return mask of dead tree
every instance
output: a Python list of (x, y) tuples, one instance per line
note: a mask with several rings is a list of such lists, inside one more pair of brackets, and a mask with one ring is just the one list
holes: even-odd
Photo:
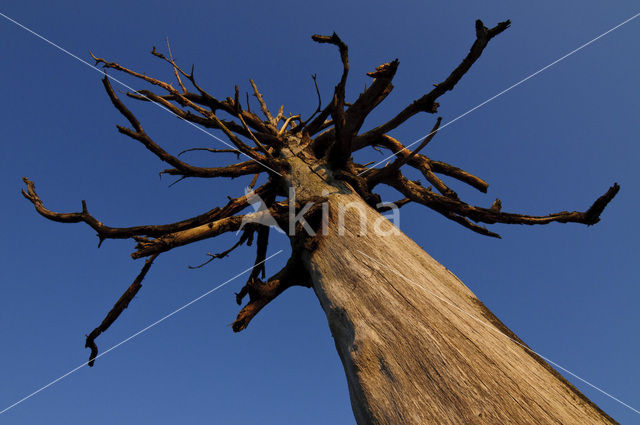
[[(28, 178), (23, 194), (46, 219), (67, 223), (84, 222), (96, 231), (100, 242), (106, 239), (131, 239), (136, 242), (132, 258), (146, 260), (140, 273), (109, 312), (103, 322), (87, 336), (86, 347), (91, 348), (90, 367), (98, 352), (95, 340), (127, 308), (154, 260), (162, 253), (187, 244), (242, 229), (236, 245), (208, 259), (225, 257), (239, 245), (255, 243), (256, 259), (248, 280), (235, 297), (238, 305), (248, 298), (231, 327), (236, 333), (246, 328), (263, 307), (293, 285), (313, 288), (325, 312), (347, 376), (353, 410), (358, 424), (578, 423), (583, 424), (615, 423), (610, 418), (532, 351), (506, 327), (457, 278), (381, 217), (386, 207), (375, 189), (384, 184), (399, 192), (398, 206), (411, 202), (421, 204), (481, 235), (500, 237), (480, 223), (545, 224), (553, 222), (595, 224), (620, 187), (615, 183), (584, 212), (561, 212), (540, 216), (503, 212), (499, 199), (489, 208), (466, 204), (439, 176), (448, 176), (485, 193), (489, 185), (484, 180), (451, 164), (431, 159), (421, 152), (438, 130), (440, 117), (426, 139), (412, 149), (388, 134), (418, 113), (437, 114), (440, 97), (452, 89), (479, 58), (491, 39), (510, 27), (509, 20), (487, 29), (479, 19), (475, 26), (475, 41), (461, 63), (441, 82), (385, 122), (367, 131), (360, 131), (366, 117), (390, 94), (398, 59), (381, 65), (367, 75), (373, 80), (357, 98), (349, 102), (344, 96), (349, 70), (348, 46), (336, 35), (313, 35), (313, 41), (336, 46), (343, 69), (329, 103), (323, 108), (317, 84), (318, 106), (313, 116), (285, 115), (284, 108), (272, 114), (253, 80), (250, 84), (260, 110), (251, 110), (236, 86), (234, 96), (219, 100), (199, 85), (192, 70), (188, 72), (154, 48), (151, 53), (169, 65), (175, 75), (175, 85), (94, 56), (97, 66), (134, 77), (152, 88), (125, 93), (133, 101), (157, 103), (183, 120), (224, 133), (231, 149), (201, 149), (217, 155), (233, 153), (245, 160), (221, 167), (197, 167), (168, 152), (157, 142), (115, 92), (106, 73), (102, 81), (109, 99), (129, 124), (116, 126), (119, 132), (135, 140), (169, 166), (162, 173), (183, 178), (252, 178), (251, 188), (262, 173), (266, 182), (254, 189), (279, 227), (290, 231), (292, 255), (284, 268), (265, 281), (265, 263), (271, 227), (243, 212), (254, 194), (231, 198), (227, 204), (179, 222), (119, 228), (105, 225), (91, 214), (84, 200), (80, 212), (60, 213), (47, 209)], [(372, 168), (354, 161), (354, 153), (367, 148), (382, 149), (395, 156), (386, 165)], [(404, 176), (407, 166), (420, 171), (429, 187)], [(361, 207), (345, 210), (347, 203)], [(294, 215), (302, 215), (304, 220), (293, 221)], [(277, 196), (290, 198), (279, 202)], [(289, 196), (295, 188), (295, 199)]]

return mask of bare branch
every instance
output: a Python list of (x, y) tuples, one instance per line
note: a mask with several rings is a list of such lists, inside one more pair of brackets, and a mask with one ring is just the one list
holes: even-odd
[[(105, 76), (102, 80), (106, 91), (113, 104), (130, 123), (136, 131), (117, 125), (119, 132), (141, 142), (145, 147), (159, 158), (173, 166), (177, 171), (177, 173), (167, 170), (168, 174), (178, 174), (195, 177), (220, 177), (224, 176), (233, 177), (254, 173), (257, 169), (263, 169), (263, 166), (259, 162), (254, 162), (255, 165), (245, 164), (239, 167), (238, 165), (226, 167), (206, 168), (193, 166), (182, 161), (168, 153), (152, 140), (146, 133), (141, 126), (138, 120), (116, 95), (110, 83), (109, 79)], [(262, 156), (258, 156), (247, 147), (245, 153), (254, 159), (267, 161)], [(218, 125), (227, 133), (233, 134), (218, 120)]]
[(489, 231), (486, 227), (475, 224), (470, 221), (466, 218), (456, 214), (452, 212), (444, 211), (438, 211), (446, 217), (477, 233), (487, 236), (496, 238), (500, 239), (501, 237), (499, 234)]
[(171, 58), (168, 58), (164, 55), (156, 50), (155, 46), (152, 47), (151, 54), (163, 60), (172, 65), (176, 78), (184, 93), (188, 93), (188, 91), (183, 84), (181, 79), (180, 74), (190, 79), (192, 78), (192, 75), (186, 72), (179, 67), (175, 62), (173, 58), (171, 49), (168, 37), (166, 37), (166, 41), (169, 54)]
[[(240, 293), (249, 295), (249, 302), (242, 308), (232, 326), (233, 332), (239, 332), (245, 329), (249, 323), (259, 312), (263, 308), (270, 302), (287, 289), (293, 286), (298, 286), (311, 287), (311, 280), (306, 269), (302, 266), (302, 262), (297, 258), (292, 257), (283, 269), (265, 282), (255, 277), (249, 280)], [(237, 294), (237, 298), (241, 294)]]
[(348, 47), (335, 32), (330, 36), (325, 36), (316, 34), (312, 36), (312, 40), (319, 43), (328, 43), (337, 46), (339, 50), (343, 67), (343, 72), (340, 81), (336, 87), (335, 94), (338, 98), (338, 101), (341, 101), (343, 105), (345, 95), (344, 91), (346, 86), (346, 82), (349, 70), (348, 51)]
[(333, 125), (333, 120), (327, 120), (331, 113), (332, 108), (332, 104), (328, 104), (312, 122), (305, 126), (305, 128), (309, 135), (311, 136)]
[[(257, 228), (256, 257), (248, 282), (252, 282), (258, 279), (259, 274), (264, 280), (266, 273), (265, 262), (268, 246), (270, 230), (269, 226), (258, 225)], [(244, 297), (248, 292), (248, 285), (245, 285), (240, 292), (236, 294), (236, 301), (238, 305), (240, 305)], [(275, 200), (275, 194), (271, 193), (263, 201), (269, 206), (273, 205)]]
[(491, 39), (505, 30), (510, 26), (510, 19), (499, 23), (494, 27), (490, 29), (484, 26), (481, 20), (476, 20), (475, 24), (476, 34), (476, 40), (472, 46), (468, 54), (464, 59), (443, 82), (436, 84), (434, 89), (421, 100), (424, 105), (428, 105), (447, 91), (451, 91), (458, 82), (466, 73), (480, 56)]
[(205, 168), (201, 169), (206, 171), (195, 173), (187, 172), (183, 169), (172, 168), (163, 170), (160, 174), (178, 175), (188, 177), (201, 177), (205, 178), (222, 177), (228, 177), (232, 178), (259, 173), (266, 172), (264, 166), (252, 160), (221, 167)]
[(142, 287), (142, 282), (150, 268), (153, 262), (157, 258), (157, 254), (147, 259), (142, 269), (133, 282), (117, 301), (98, 327), (95, 328), (90, 334), (86, 336), (85, 348), (90, 348), (91, 350), (88, 366), (92, 367), (98, 354), (98, 349), (95, 340), (99, 335), (107, 330), (117, 319), (120, 315), (128, 306), (131, 301)]
[(256, 258), (254, 262), (254, 268), (252, 272), (252, 276), (257, 278), (260, 273), (262, 278), (265, 278), (266, 271), (264, 262), (266, 257), (268, 245), (270, 230), (269, 226), (260, 226), (257, 231), (256, 252)]
[(176, 247), (182, 246), (205, 239), (217, 236), (227, 232), (239, 230), (242, 223), (243, 215), (226, 217), (195, 227), (184, 230), (163, 235), (153, 240), (143, 239), (139, 239), (136, 247), (136, 251), (131, 254), (133, 259), (141, 258), (168, 251)]
[(96, 65), (102, 64), (104, 68), (109, 68), (117, 70), (143, 80), (153, 85), (159, 86), (167, 91), (172, 93), (177, 91), (168, 83), (162, 81), (137, 72), (129, 69), (118, 64), (118, 63), (106, 61), (105, 59), (97, 57), (91, 52), (89, 52), (92, 57), (95, 61)]
[(348, 131), (354, 135), (358, 133), (365, 119), (373, 109), (374, 109), (387, 97), (393, 88), (392, 81), (398, 68), (399, 62), (397, 58), (391, 62), (382, 64), (377, 67), (376, 71), (367, 73), (368, 76), (374, 78), (372, 83), (346, 111), (346, 118), (348, 125)]
[[(189, 111), (177, 107), (170, 101), (176, 101), (176, 96), (172, 95), (168, 95), (160, 96), (148, 90), (139, 90), (135, 93), (127, 93), (127, 96), (142, 101), (153, 101), (165, 107), (181, 119), (201, 125), (206, 128), (221, 129), (216, 120), (212, 119), (207, 116), (195, 115)], [(271, 129), (266, 127), (264, 123), (253, 114), (247, 111), (242, 111), (241, 114), (249, 126), (258, 132), (253, 134), (261, 140), (269, 145), (279, 143), (278, 139), (272, 133)], [(240, 125), (232, 121), (219, 120), (230, 130), (237, 134), (247, 137), (250, 137), (249, 133)], [(202, 96), (192, 93), (188, 93), (183, 96), (192, 102), (201, 104), (208, 105), (206, 101)], [(228, 106), (225, 102), (220, 109), (228, 110)], [(232, 116), (236, 116), (235, 111)], [(211, 106), (212, 110), (215, 108)]]
[(213, 153), (234, 153), (238, 159), (241, 152), (239, 150), (235, 149), (222, 149), (202, 148), (190, 148), (182, 151), (177, 155), (180, 156), (185, 153), (195, 151), (205, 151)]
[(564, 211), (543, 216), (535, 216), (502, 212), (499, 208), (482, 208), (469, 205), (459, 200), (439, 195), (407, 179), (398, 172), (393, 176), (385, 179), (383, 182), (391, 186), (413, 201), (424, 205), (463, 225), (479, 233), (496, 237), (497, 235), (481, 227), (468, 222), (467, 218), (475, 222), (482, 222), (490, 224), (497, 223), (534, 225), (555, 222), (567, 223), (572, 222), (590, 225), (597, 223), (600, 219), (600, 215), (606, 206), (615, 196), (619, 190), (619, 186), (616, 182), (605, 194), (598, 198), (590, 208), (584, 212), (575, 211), (571, 212)]
[[(393, 89), (392, 80), (396, 73), (399, 62), (396, 58), (394, 61), (378, 66), (374, 72), (366, 73), (369, 76), (375, 79), (369, 88), (365, 90), (345, 113), (346, 130), (352, 137), (357, 134), (369, 113), (383, 101)], [(330, 130), (317, 137), (313, 142), (312, 149), (317, 156), (321, 156), (335, 136), (335, 130)]]
[(277, 136), (280, 137), (285, 133), (287, 128), (291, 123), (292, 127), (293, 125), (292, 121), (300, 119), (300, 115), (292, 115), (286, 119), (280, 130), (278, 131)]
[(275, 118), (274, 119), (274, 125), (276, 125), (277, 126), (280, 121), (284, 118), (284, 105), (281, 105)]
[(254, 91), (254, 95), (257, 99), (260, 105), (261, 109), (271, 126), (275, 127), (275, 121), (273, 117), (267, 107), (262, 95), (259, 91), (257, 86), (253, 80), (254, 79), (250, 79), (250, 83)]
[(411, 152), (408, 156), (402, 158), (398, 157), (394, 162), (394, 166), (397, 170), (416, 156), (433, 138), (436, 134), (441, 123), (442, 118), (439, 116), (436, 122), (431, 130), (418, 147)]
[(389, 121), (359, 136), (360, 139), (374, 138), (384, 133), (387, 133), (397, 127), (416, 114), (422, 111), (430, 113), (436, 113), (439, 105), (436, 101), (439, 97), (448, 91), (452, 90), (459, 81), (467, 72), (480, 56), (491, 39), (505, 30), (511, 25), (509, 20), (501, 22), (489, 30), (480, 20), (476, 20), (476, 39), (467, 55), (463, 60), (442, 83), (436, 84), (434, 89), (412, 103), (404, 109), (397, 115)]
[[(408, 149), (403, 147), (400, 151), (395, 152), (396, 158), (392, 163), (387, 165), (381, 169), (372, 170), (369, 181), (370, 184), (375, 184), (375, 182), (382, 180), (385, 176), (393, 174), (404, 165), (412, 160), (433, 138), (437, 132), (441, 122), (441, 117), (438, 117), (437, 121), (432, 129), (417, 148), (407, 155), (398, 156), (398, 154), (403, 153)], [(442, 187), (447, 194), (453, 192), (445, 186), (443, 182), (440, 186), (441, 181), (436, 177), (431, 174), (429, 169), (428, 176), (435, 179), (433, 180), (438, 182), (438, 186)]]
[(266, 147), (258, 140), (249, 127), (243, 118), (240, 110), (237, 116), (241, 122), (244, 128), (248, 133), (258, 148), (264, 153), (266, 157), (270, 162), (270, 163), (274, 163), (274, 158)]
[[(75, 223), (84, 222), (96, 231), (101, 242), (106, 239), (124, 239), (139, 236), (159, 237), (168, 234), (186, 230), (233, 215), (250, 205), (247, 196), (231, 199), (227, 205), (221, 208), (217, 207), (203, 214), (178, 222), (162, 225), (148, 225), (120, 228), (106, 226), (90, 214), (87, 209), (86, 202), (82, 200), (82, 212), (70, 213), (57, 213), (46, 208), (36, 192), (34, 183), (25, 177), (23, 179), (27, 186), (27, 191), (22, 191), (23, 196), (31, 202), (39, 214), (50, 220), (63, 223)], [(272, 189), (270, 183), (266, 183), (253, 192), (259, 196), (268, 197)]]
[(187, 93), (188, 91), (182, 82), (179, 71), (180, 72), (189, 78), (189, 75), (187, 74), (178, 67), (174, 61), (168, 36), (166, 38), (166, 42), (169, 55), (170, 59), (168, 59), (163, 55), (157, 52), (156, 53), (155, 45), (152, 50), (152, 54), (163, 59), (167, 61), (173, 66), (174, 74), (178, 82), (184, 93)]
[(427, 160), (431, 169), (434, 173), (437, 173), (451, 177), (463, 182), (471, 186), (484, 193), (488, 191), (489, 184), (483, 180), (459, 168), (443, 162), (429, 159), (423, 156), (421, 159), (423, 161)]
[(236, 112), (236, 113), (240, 113), (242, 110), (242, 109), (239, 98), (240, 96), (239, 87), (236, 85), (235, 84), (234, 91), (235, 89), (234, 96), (234, 100), (233, 105)]
[[(201, 268), (216, 259), (226, 258), (231, 252), (244, 243), (252, 239), (252, 235), (255, 230), (253, 226), (247, 225), (238, 241), (232, 246), (228, 249), (219, 253), (214, 254), (208, 253), (207, 254), (210, 258), (206, 261), (196, 266), (188, 266), (189, 269), (196, 269)], [(247, 243), (250, 245), (250, 242)]]
[(319, 43), (325, 43), (332, 44), (338, 47), (343, 65), (343, 72), (340, 80), (334, 91), (334, 95), (331, 107), (331, 114), (334, 122), (335, 136), (334, 141), (329, 150), (328, 161), (330, 165), (338, 168), (343, 166), (351, 154), (351, 143), (352, 135), (346, 127), (347, 122), (344, 109), (345, 105), (345, 90), (349, 70), (348, 51), (347, 45), (340, 39), (338, 35), (334, 32), (331, 36), (313, 35), (312, 39)]
[(258, 173), (254, 175), (248, 187), (250, 188), (248, 189), (252, 189), (254, 188), (259, 176), (259, 173)]
[[(102, 63), (104, 68), (114, 69), (140, 79), (153, 85), (161, 87), (173, 96), (175, 100), (183, 106), (188, 106), (195, 110), (204, 116), (208, 117), (210, 113), (214, 113), (216, 108), (221, 108), (232, 112), (231, 105), (219, 101), (203, 90), (197, 85), (193, 76), (193, 69), (191, 74), (187, 74), (179, 68), (180, 72), (189, 78), (192, 83), (200, 93), (200, 98), (207, 104), (213, 105), (211, 112), (204, 109), (197, 103), (195, 103), (186, 96), (178, 91), (170, 84), (155, 78), (137, 72), (122, 66), (118, 63), (106, 61), (105, 59), (96, 57), (90, 52), (97, 65)], [(160, 57), (177, 67), (176, 65), (154, 49), (151, 54)]]
[(249, 293), (249, 287), (259, 281), (259, 274), (264, 280), (266, 273), (265, 262), (268, 244), (268, 239), (270, 231), (269, 227), (265, 226), (260, 226), (258, 229), (257, 247), (256, 252), (256, 257), (252, 271), (248, 280), (239, 293), (236, 293), (236, 304), (241, 305), (244, 297)]
[[(414, 157), (408, 160), (406, 164), (420, 171), (430, 184), (432, 184), (439, 192), (448, 197), (457, 198), (456, 192), (451, 189), (438, 177), (433, 173), (437, 172), (457, 179), (472, 186), (482, 192), (486, 193), (488, 188), (488, 183), (481, 179), (461, 169), (440, 161), (434, 161), (422, 154), (417, 153)], [(399, 140), (385, 134), (376, 139), (376, 144), (388, 149), (392, 152), (397, 154), (398, 158), (405, 158), (409, 156), (409, 152)], [(380, 181), (376, 176), (377, 170), (368, 170), (363, 168), (360, 173), (367, 176), (368, 181), (370, 185), (375, 185)]]
[[(121, 71), (155, 85), (161, 87), (174, 96), (175, 100), (183, 106), (188, 106), (207, 118), (212, 119), (236, 147), (246, 155), (258, 162), (266, 162), (266, 160), (252, 151), (231, 131), (226, 126), (215, 114), (212, 110), (206, 110), (173, 88), (170, 84), (134, 71), (113, 62), (108, 62), (104, 59), (95, 57), (91, 54), (97, 64), (102, 63), (105, 68), (112, 68)], [(234, 114), (237, 113), (237, 106), (240, 102), (229, 101), (225, 108), (225, 103), (220, 103), (226, 111)], [(207, 94), (208, 97), (214, 100), (211, 96)], [(181, 167), (173, 165), (178, 169)], [(113, 96), (110, 94), (113, 102)], [(195, 80), (191, 80), (193, 81), (195, 86)], [(204, 94), (205, 92), (199, 89)], [(270, 169), (272, 167), (265, 167)], [(275, 164), (270, 165), (275, 166)]]
[[(244, 215), (236, 215), (232, 216), (225, 211), (219, 218), (202, 225), (163, 235), (153, 240), (145, 239), (137, 239), (136, 251), (131, 254), (132, 258), (136, 259), (167, 251), (179, 246), (183, 246), (198, 241), (214, 237), (227, 232), (236, 231), (241, 228)], [(272, 191), (263, 190), (261, 196), (267, 203), (269, 211), (279, 224), (288, 219), (287, 215), (289, 207), (287, 201), (272, 203), (275, 198)], [(243, 197), (246, 201), (247, 196)]]
[(390, 203), (385, 203), (382, 205), (376, 208), (378, 212), (382, 213), (393, 209), (392, 205), (396, 207), (397, 208), (399, 208), (411, 202), (412, 201), (408, 198), (404, 198), (397, 201)]
[(317, 78), (316, 74), (313, 74), (312, 77), (318, 99), (318, 105), (316, 109), (307, 120), (302, 121), (295, 131), (300, 131), (314, 118), (316, 114), (322, 111), (322, 101), (320, 91), (317, 82)]

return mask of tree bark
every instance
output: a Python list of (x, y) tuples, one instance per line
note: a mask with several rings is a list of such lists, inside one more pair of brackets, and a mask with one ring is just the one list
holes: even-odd
[[(400, 231), (384, 237), (380, 232), (391, 232), (395, 227), (354, 194), (333, 192), (329, 197), (329, 224), (327, 234), (319, 237), (317, 247), (303, 257), (312, 277), (314, 289), (326, 314), (333, 337), (347, 377), (352, 407), (358, 424), (591, 424), (616, 423), (539, 357), (524, 347), (523, 343), (490, 312), (461, 281)], [(365, 217), (354, 208), (346, 208), (343, 227), (339, 222), (340, 211), (348, 203), (358, 204)]]

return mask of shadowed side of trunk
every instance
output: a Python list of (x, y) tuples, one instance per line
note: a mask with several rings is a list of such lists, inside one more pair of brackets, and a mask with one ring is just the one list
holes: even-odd
[[(489, 312), (465, 285), (400, 231), (384, 237), (381, 232), (391, 233), (393, 226), (354, 195), (335, 194), (330, 197), (329, 233), (321, 237), (318, 247), (306, 259), (312, 275), (314, 289), (325, 312), (347, 376), (352, 405), (358, 424), (478, 424), (491, 423), (545, 424), (549, 423), (582, 424), (616, 423), (535, 354), (523, 347), (517, 337)], [(343, 226), (339, 226), (339, 209), (350, 202), (359, 203), (365, 217), (354, 208), (345, 209)]]

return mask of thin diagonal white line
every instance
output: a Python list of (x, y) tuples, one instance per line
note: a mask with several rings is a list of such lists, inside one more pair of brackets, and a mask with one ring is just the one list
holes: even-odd
[[(279, 249), (279, 251), (266, 258), (262, 261), (251, 267), (246, 269), (219, 285), (208, 291), (184, 305), (144, 328), (103, 352), (95, 357), (95, 360), (103, 356), (127, 342), (169, 318), (198, 301), (224, 286), (247, 272), (252, 270), (257, 266), (264, 263), (284, 251)], [(85, 362), (57, 378), (40, 388), (0, 411), (0, 415), (4, 413), (32, 397), (70, 375), (74, 373), (88, 364), (88, 362)]]
[[(112, 76), (108, 75), (102, 70), (84, 60), (55, 43), (10, 17), (0, 12), (0, 16), (1, 16), (37, 37), (59, 50), (91, 68), (103, 74), (110, 79), (118, 83), (133, 92), (137, 92), (137, 91), (125, 83)], [(191, 122), (183, 119), (164, 106), (154, 101), (142, 94), (139, 95), (143, 97), (160, 108), (171, 114), (200, 131), (219, 141), (228, 147), (236, 149), (236, 147), (226, 142), (213, 134)], [(241, 154), (254, 161), (271, 171), (280, 176), (282, 175), (265, 164), (260, 161), (253, 158), (241, 151)]]
[(359, 249), (358, 252), (372, 261), (404, 279), (408, 282), (435, 297), (439, 300), (451, 306), (468, 316), (472, 319), (514, 342), (526, 350), (536, 355), (579, 380), (600, 392), (610, 398), (628, 408), (638, 414), (640, 414), (640, 411), (622, 401), (605, 391), (555, 362), (537, 352), (518, 341), (510, 337), (502, 332), (490, 323), (485, 321), (470, 313), (432, 291), (413, 281), (394, 269), (385, 265), (361, 251)]
[(396, 152), (362, 171), (357, 175), (361, 175), (388, 160), (403, 151), (420, 142), (434, 133), (442, 131), (445, 128), (462, 118), (518, 86), (572, 55), (619, 28), (636, 18), (640, 16), (640, 12), (636, 14), (582, 45), (526, 77), (472, 108), (441, 126), (436, 130), (429, 133), (421, 137), (397, 152)]

